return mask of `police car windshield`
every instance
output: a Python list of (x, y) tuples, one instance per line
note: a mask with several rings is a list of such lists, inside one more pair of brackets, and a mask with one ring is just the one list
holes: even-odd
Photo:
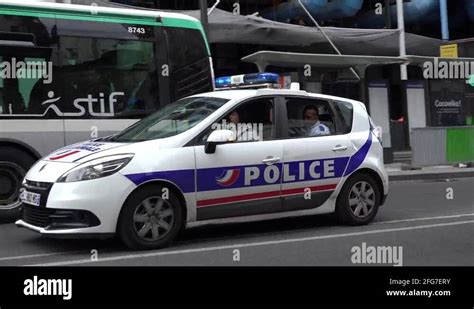
[(189, 130), (225, 104), (229, 99), (210, 97), (192, 97), (179, 100), (159, 110), (155, 113), (138, 122), (110, 139), (110, 141), (117, 142), (136, 142), (164, 138), (173, 136)]

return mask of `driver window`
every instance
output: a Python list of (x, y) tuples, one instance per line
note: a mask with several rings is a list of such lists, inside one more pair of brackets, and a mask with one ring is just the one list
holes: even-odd
[(199, 141), (199, 144), (204, 144), (212, 131), (220, 129), (225, 129), (234, 131), (237, 138), (236, 142), (245, 142), (266, 141), (273, 140), (275, 135), (274, 116), (274, 102), (273, 98), (261, 98), (244, 103), (228, 113), (221, 119), (217, 122), (213, 124), (211, 128), (206, 132)]

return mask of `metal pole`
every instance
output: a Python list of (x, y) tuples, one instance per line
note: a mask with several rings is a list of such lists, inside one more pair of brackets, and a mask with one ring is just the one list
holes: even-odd
[(390, 10), (390, 0), (385, 0), (385, 7), (386, 23), (386, 27), (387, 29), (391, 29), (392, 28), (392, 24)]
[(208, 32), (208, 18), (207, 9), (208, 3), (207, 5), (207, 0), (200, 0), (199, 2), (200, 6), (200, 10), (201, 22), (203, 27), (206, 34), (207, 36)]
[[(334, 49), (339, 55), (342, 55), (338, 48), (336, 46), (332, 41), (327, 35), (323, 29), (321, 28), (319, 24), (313, 17), (306, 8), (301, 1), (302, 0), (298, 0), (298, 2), (303, 9), (316, 26)], [(361, 79), (355, 70), (351, 67), (350, 69), (353, 74), (355, 75), (358, 80), (362, 80)]]
[(445, 0), (441, 0), (439, 1), (440, 5), (441, 27), (442, 35), (442, 40), (444, 41), (448, 41), (450, 36), (449, 31), (449, 25), (448, 14), (447, 1)]
[[(405, 30), (404, 17), (403, 4), (403, 0), (397, 0), (397, 19), (399, 35), (399, 49), (400, 57), (406, 57), (406, 51)], [(401, 65), (400, 67), (401, 79), (402, 80), (404, 81), (408, 79), (407, 72), (407, 66), (405, 65)]]
[(215, 8), (219, 5), (221, 0), (217, 0), (216, 2), (211, 8), (208, 13), (208, 16), (211, 15), (211, 14)]

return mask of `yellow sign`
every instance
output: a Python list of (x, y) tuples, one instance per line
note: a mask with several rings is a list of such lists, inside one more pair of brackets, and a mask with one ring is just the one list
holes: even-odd
[(440, 57), (445, 58), (458, 58), (458, 44), (451, 44), (449, 45), (444, 45), (440, 46)]

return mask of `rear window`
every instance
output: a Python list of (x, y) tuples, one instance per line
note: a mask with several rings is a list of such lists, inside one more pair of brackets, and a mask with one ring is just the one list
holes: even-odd
[(288, 138), (299, 138), (321, 136), (337, 134), (335, 120), (328, 101), (319, 99), (294, 97), (286, 97), (286, 104), (288, 120)]
[(349, 133), (352, 131), (353, 115), (353, 106), (351, 103), (340, 101), (336, 101), (335, 104), (336, 109), (342, 120), (342, 121), (344, 128), (343, 133)]

